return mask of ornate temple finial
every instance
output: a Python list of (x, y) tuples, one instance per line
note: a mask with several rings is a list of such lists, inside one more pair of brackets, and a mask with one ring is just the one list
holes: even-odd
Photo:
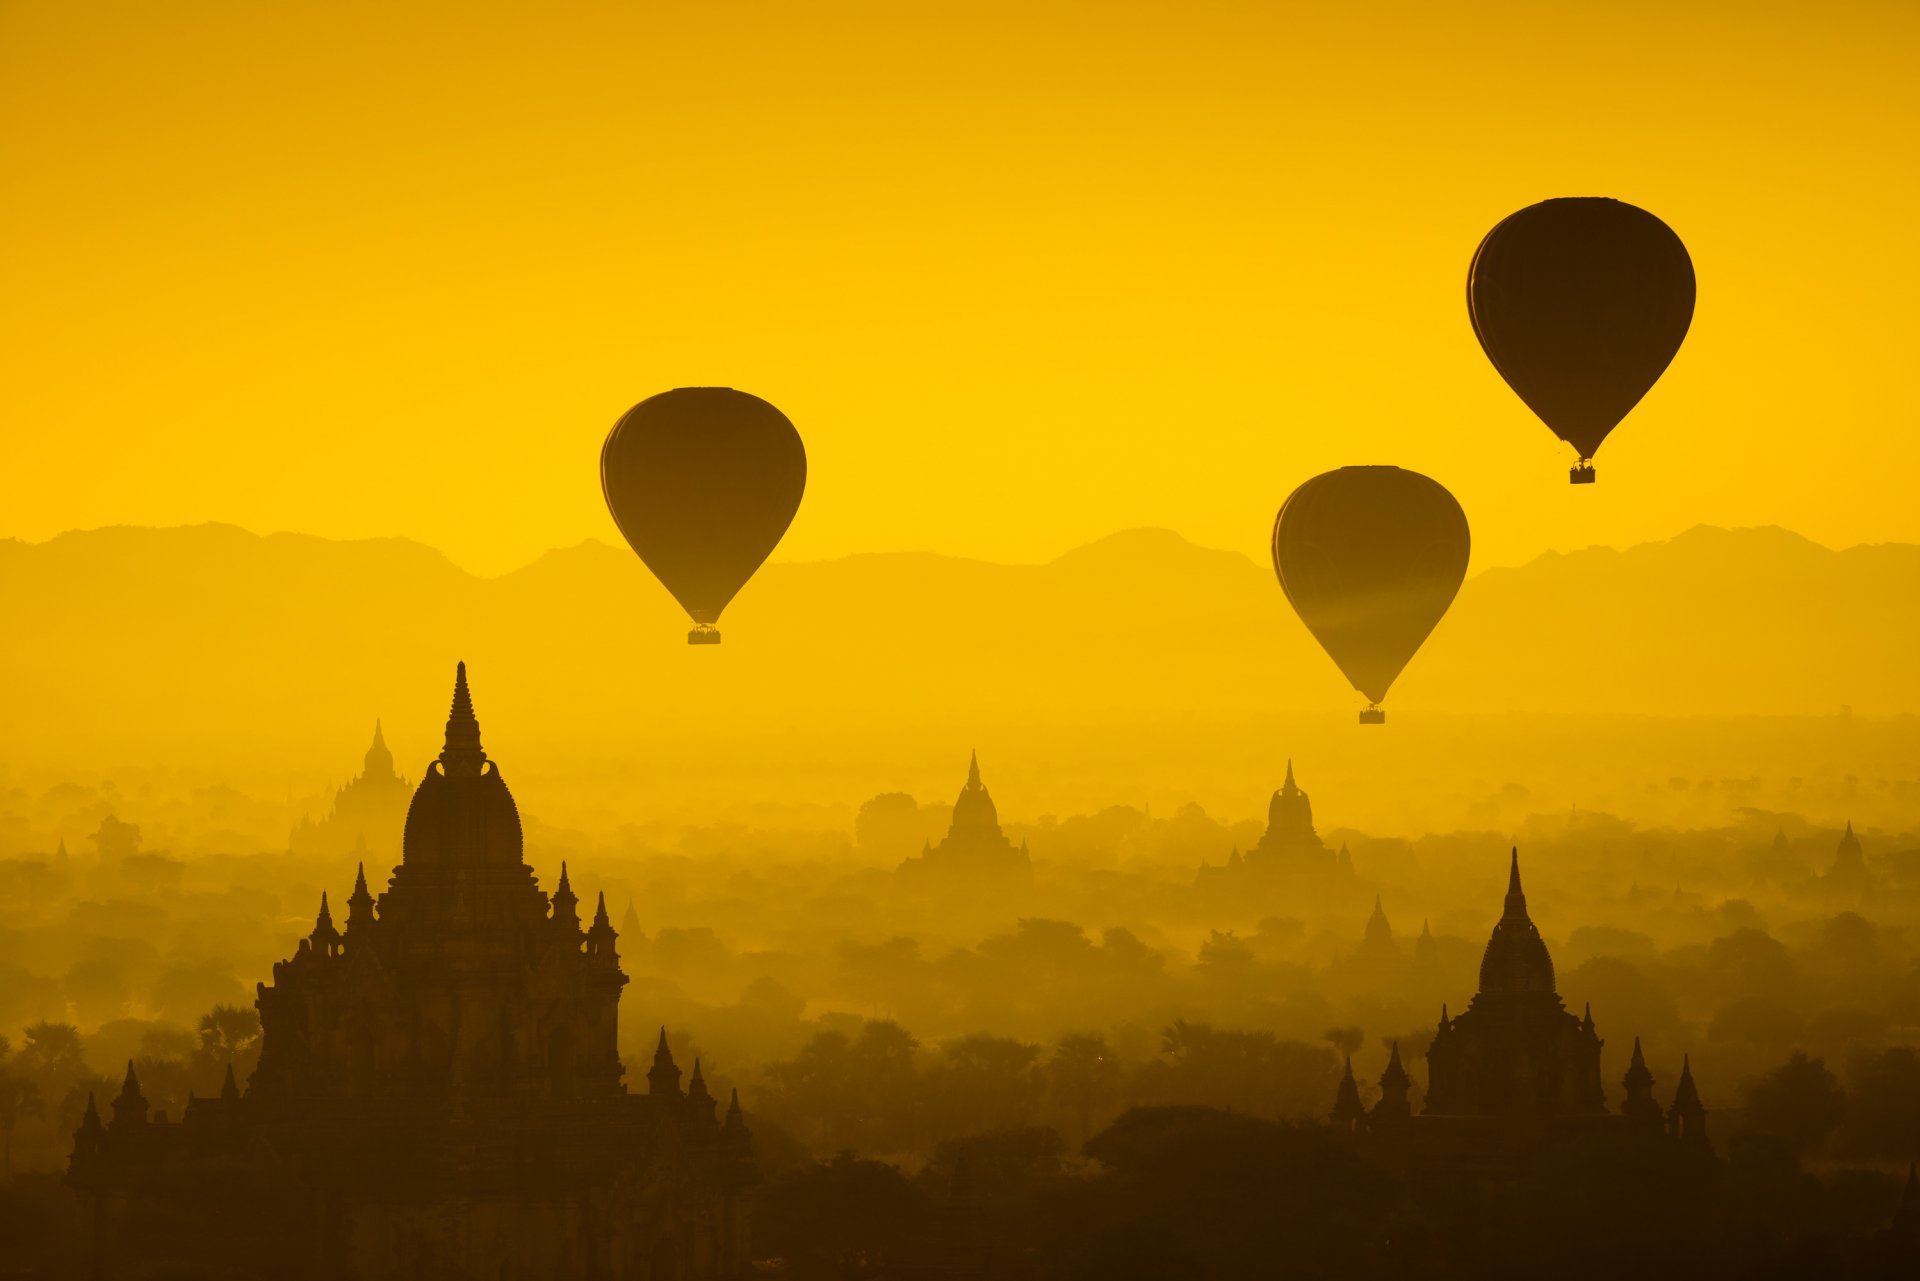
[(598, 894), (597, 908), (590, 928), (587, 932), (587, 953), (606, 962), (618, 962), (614, 944), (617, 936), (612, 926), (606, 905), (604, 890)]
[(1365, 1111), (1359, 1097), (1357, 1083), (1352, 1070), (1351, 1056), (1347, 1054), (1342, 1078), (1338, 1085), (1333, 1108), (1328, 1118), (1338, 1128), (1352, 1130), (1359, 1128), (1364, 1121)]
[(558, 883), (551, 897), (552, 913), (551, 919), (555, 924), (577, 932), (580, 928), (577, 906), (578, 900), (571, 886), (567, 863), (563, 861)]
[(457, 665), (456, 681), (450, 712), (446, 725), (444, 747), (438, 760), (448, 774), (478, 774), (486, 759), (481, 743), (480, 730), (473, 708), (464, 661)]
[(327, 892), (323, 890), (315, 925), (309, 939), (315, 951), (326, 956), (333, 956), (339, 949), (342, 937), (331, 918)]
[(1504, 904), (1504, 914), (1509, 917), (1525, 917), (1528, 913), (1518, 865), (1517, 846), (1511, 850), (1511, 857), (1509, 883)]
[(392, 754), (385, 743), (381, 721), (377, 717), (375, 732), (371, 743), (364, 757), (364, 776), (373, 779), (391, 779), (394, 775)]
[(982, 786), (982, 782), (979, 769), (976, 749), (971, 750), (969, 773), (967, 784), (968, 788), (978, 788)]
[(93, 1091), (88, 1091), (86, 1108), (82, 1118), (81, 1131), (86, 1132), (97, 1131), (103, 1126), (96, 1106), (95, 1095)]
[(664, 1026), (661, 1029), (653, 1063), (647, 1074), (650, 1094), (680, 1095), (679, 1081), (681, 1073), (673, 1061)]
[(226, 1067), (224, 1079), (220, 1095), (221, 1101), (230, 1102), (237, 1100), (240, 1096), (236, 1078), (232, 1065), (230, 1061)]
[(114, 1119), (112, 1124), (116, 1127), (133, 1124), (144, 1124), (147, 1119), (148, 1102), (143, 1096), (133, 1061), (129, 1058), (121, 1092), (113, 1104)]
[(1287, 764), (1286, 774), (1283, 789), (1288, 791), (1297, 790), (1294, 775), (1293, 760), (1289, 758)]
[(354, 889), (348, 901), (348, 932), (352, 933), (356, 928), (371, 924), (374, 919), (374, 900), (367, 885), (363, 861), (358, 864)]
[(725, 1117), (725, 1124), (728, 1129), (734, 1129), (743, 1125), (743, 1112), (740, 1104), (737, 1086), (731, 1090), (729, 1105)]
[(1594, 1026), (1591, 1014), (1591, 1006), (1589, 1001), (1585, 1004), (1581, 1028), (1586, 1031), (1592, 1031)]
[(689, 1102), (701, 1109), (706, 1121), (712, 1122), (715, 1102), (710, 1093), (702, 1069), (701, 1061), (697, 1056), (688, 1087), (687, 1095)]

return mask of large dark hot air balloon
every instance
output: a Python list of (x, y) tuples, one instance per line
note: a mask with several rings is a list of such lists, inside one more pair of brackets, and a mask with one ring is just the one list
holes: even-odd
[(1371, 704), (1360, 715), (1361, 724), (1385, 722), (1378, 703), (1445, 613), (1464, 578), (1470, 550), (1469, 526), (1459, 504), (1445, 488), (1422, 474), (1390, 466), (1353, 466), (1318, 475), (1301, 485), (1280, 509), (1273, 531), (1273, 562), (1283, 591), (1307, 627), (1352, 684)]
[(1491, 362), (1516, 394), (1561, 438), (1577, 448), (1581, 461), (1569, 473), (1573, 483), (1592, 483), (1591, 460), (1605, 438), (1658, 380), (1686, 336), (1695, 304), (1695, 279), (1689, 255), (1679, 237), (1657, 217), (1632, 205), (1608, 198), (1561, 198), (1535, 204), (1510, 215), (1485, 236), (1474, 256), (1468, 277), (1468, 303), (1474, 330)]
[(601, 474), (607, 503), (628, 544), (695, 621), (688, 643), (715, 644), (721, 639), (716, 625), (722, 611), (775, 547), (796, 514), (806, 480), (805, 448), (794, 426), (777, 408), (755, 396), (729, 388), (679, 388), (648, 398), (625, 413), (609, 433), (602, 451)]

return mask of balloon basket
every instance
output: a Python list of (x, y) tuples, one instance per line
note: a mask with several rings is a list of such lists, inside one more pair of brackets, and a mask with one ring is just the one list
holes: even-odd
[(1359, 723), (1363, 725), (1376, 724), (1384, 724), (1386, 719), (1384, 710), (1377, 706), (1370, 706), (1359, 713)]
[(693, 645), (716, 645), (721, 643), (721, 635), (717, 627), (711, 624), (698, 624), (688, 632), (688, 644)]
[(1590, 461), (1583, 460), (1582, 463), (1570, 469), (1569, 478), (1571, 484), (1593, 484), (1597, 475)]

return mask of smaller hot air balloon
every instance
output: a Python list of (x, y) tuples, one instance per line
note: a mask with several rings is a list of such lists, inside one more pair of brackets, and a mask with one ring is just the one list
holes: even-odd
[(611, 513), (632, 548), (693, 619), (689, 644), (717, 644), (719, 615), (776, 546), (796, 514), (807, 478), (804, 445), (792, 424), (774, 405), (729, 387), (679, 388), (651, 397), (626, 412), (608, 434), (600, 460), (603, 489)]
[(1316, 476), (1298, 487), (1279, 511), (1273, 531), (1273, 561), (1281, 587), (1303, 622), (1369, 706), (1359, 714), (1362, 725), (1384, 723), (1383, 701), (1389, 688), (1445, 613), (1464, 578), (1470, 551), (1470, 534), (1464, 513), (1447, 489), (1422, 474), (1390, 466), (1350, 466)]
[(1501, 221), (1482, 240), (1470, 265), (1467, 294), (1471, 322), (1488, 358), (1516, 394), (1555, 434), (1575, 447), (1581, 460), (1569, 473), (1572, 483), (1593, 483), (1592, 460), (1603, 440), (1648, 392), (1674, 358), (1688, 330), (1695, 305), (1695, 279), (1689, 254), (1678, 236), (1658, 217), (1631, 204), (1607, 198), (1560, 198), (1529, 206)]

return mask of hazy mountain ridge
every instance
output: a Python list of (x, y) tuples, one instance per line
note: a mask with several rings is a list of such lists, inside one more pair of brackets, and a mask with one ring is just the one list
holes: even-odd
[[(450, 661), (462, 656), (485, 668), (490, 704), (562, 739), (661, 732), (777, 736), (830, 718), (850, 733), (873, 727), (1304, 713), (1344, 721), (1360, 703), (1293, 616), (1268, 569), (1237, 553), (1198, 547), (1165, 530), (1126, 530), (1039, 564), (1009, 565), (915, 551), (768, 565), (727, 612), (719, 651), (688, 651), (685, 618), (629, 552), (593, 541), (553, 551), (496, 579), (471, 575), (431, 548), (403, 539), (341, 541), (210, 525), (162, 529), (121, 527), (64, 534), (43, 544), (0, 541), (0, 585), (16, 623), (0, 641), (0, 672), (17, 752), (37, 742), (165, 742), (168, 735), (251, 733), (270, 714), (287, 737), (328, 731), (374, 707), (438, 719)], [(1904, 650), (1914, 633), (1920, 547), (1895, 543), (1831, 551), (1785, 530), (1697, 528), (1660, 543), (1557, 554), (1476, 575), (1394, 691), (1390, 709), (1478, 712), (1831, 713), (1846, 704), (1867, 715), (1920, 710), (1920, 679)], [(717, 701), (746, 704), (732, 726), (712, 722)], [(748, 699), (713, 700), (716, 681)]]

